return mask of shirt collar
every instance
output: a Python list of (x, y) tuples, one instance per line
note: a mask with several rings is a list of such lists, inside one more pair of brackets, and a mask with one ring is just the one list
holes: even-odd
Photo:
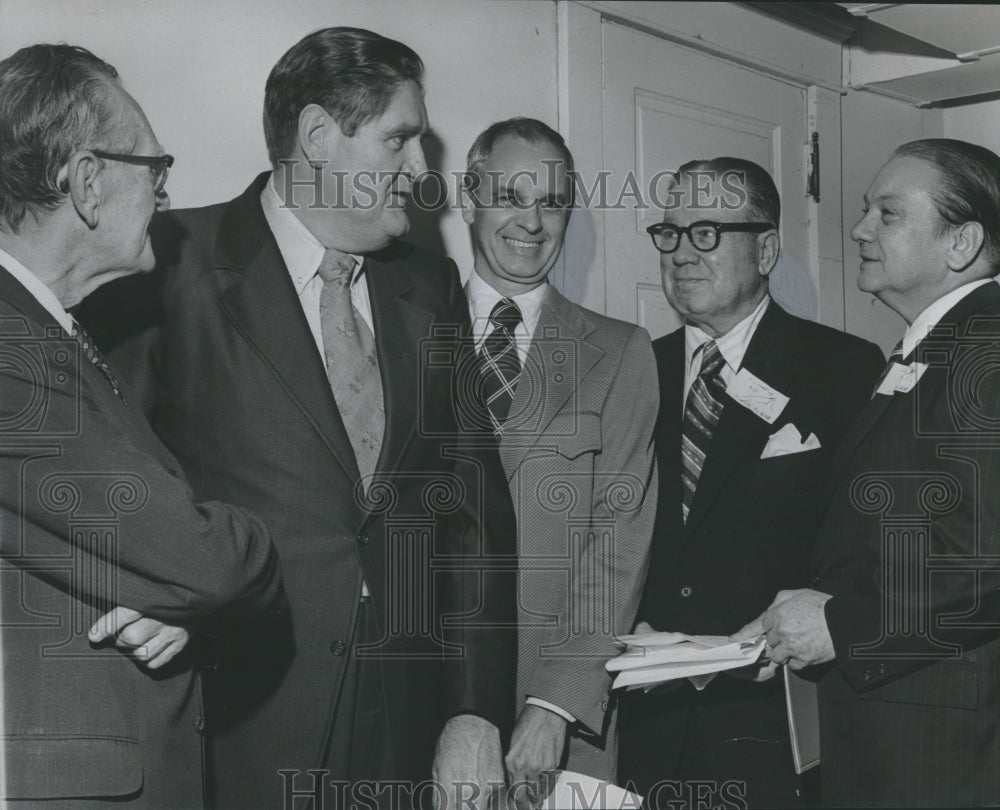
[[(505, 298), (491, 286), (474, 270), (470, 276), (467, 287), (471, 314), (475, 335), (484, 334), (488, 331), (488, 320), (493, 308), (497, 302)], [(525, 332), (529, 336), (533, 335), (539, 318), (547, 288), (547, 281), (525, 293), (518, 294), (510, 298), (520, 309)]]
[(996, 279), (988, 278), (971, 282), (955, 289), (938, 299), (921, 312), (905, 332), (902, 343), (902, 358), (909, 357), (919, 343), (950, 309), (966, 296), (979, 287), (989, 283), (996, 283)]
[[(725, 334), (714, 339), (729, 369), (734, 373), (740, 369), (748, 346), (771, 299), (767, 294), (750, 314)], [(689, 369), (699, 349), (713, 338), (697, 326), (688, 323), (685, 327), (685, 352)]]
[[(261, 203), (265, 218), (272, 232), (297, 293), (301, 295), (304, 289), (314, 278), (324, 255), (325, 248), (319, 241), (283, 203), (274, 186), (274, 177), (272, 173), (261, 194)], [(352, 279), (352, 284), (356, 283), (363, 273), (363, 256), (351, 254), (356, 263)]]
[(73, 332), (73, 318), (65, 309), (52, 290), (39, 279), (20, 262), (5, 251), (0, 248), (0, 263), (36, 300), (66, 331), (71, 336)]

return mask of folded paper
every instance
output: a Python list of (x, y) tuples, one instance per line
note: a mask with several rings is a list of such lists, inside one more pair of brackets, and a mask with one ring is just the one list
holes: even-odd
[(817, 437), (811, 432), (803, 442), (801, 433), (792, 423), (787, 423), (780, 429), (770, 436), (759, 458), (763, 459), (820, 449), (821, 445)]

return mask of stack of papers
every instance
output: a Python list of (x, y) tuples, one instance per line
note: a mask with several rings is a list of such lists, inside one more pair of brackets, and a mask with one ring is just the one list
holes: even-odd
[(687, 678), (700, 690), (719, 672), (752, 664), (758, 659), (765, 645), (765, 638), (761, 637), (753, 641), (733, 642), (724, 636), (691, 636), (670, 631), (622, 636), (617, 640), (627, 647), (623, 653), (607, 662), (606, 669), (613, 674), (617, 673), (612, 688), (647, 689), (664, 682)]
[(554, 789), (541, 806), (541, 810), (640, 810), (642, 803), (642, 797), (615, 785), (584, 774), (568, 771), (563, 771), (558, 773)]

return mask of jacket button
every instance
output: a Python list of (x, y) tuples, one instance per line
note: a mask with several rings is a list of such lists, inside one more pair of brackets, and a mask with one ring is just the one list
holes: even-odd
[(606, 712), (608, 708), (608, 702), (606, 701), (602, 701), (600, 705), (600, 710)]
[(359, 544), (363, 546), (368, 544), (369, 540), (368, 535), (363, 533), (358, 536), (357, 540)]
[(330, 652), (335, 656), (343, 656), (346, 650), (346, 646), (344, 642), (340, 640), (338, 640), (331, 643), (330, 648)]
[(689, 586), (684, 585), (680, 589), (680, 595), (685, 598), (687, 598), (691, 596), (694, 590)]

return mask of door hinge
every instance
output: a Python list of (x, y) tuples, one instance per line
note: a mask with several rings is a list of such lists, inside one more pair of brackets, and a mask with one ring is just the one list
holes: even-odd
[(820, 200), (820, 167), (819, 134), (814, 131), (811, 135), (809, 146), (809, 168), (807, 180), (807, 196), (811, 197), (817, 204)]

